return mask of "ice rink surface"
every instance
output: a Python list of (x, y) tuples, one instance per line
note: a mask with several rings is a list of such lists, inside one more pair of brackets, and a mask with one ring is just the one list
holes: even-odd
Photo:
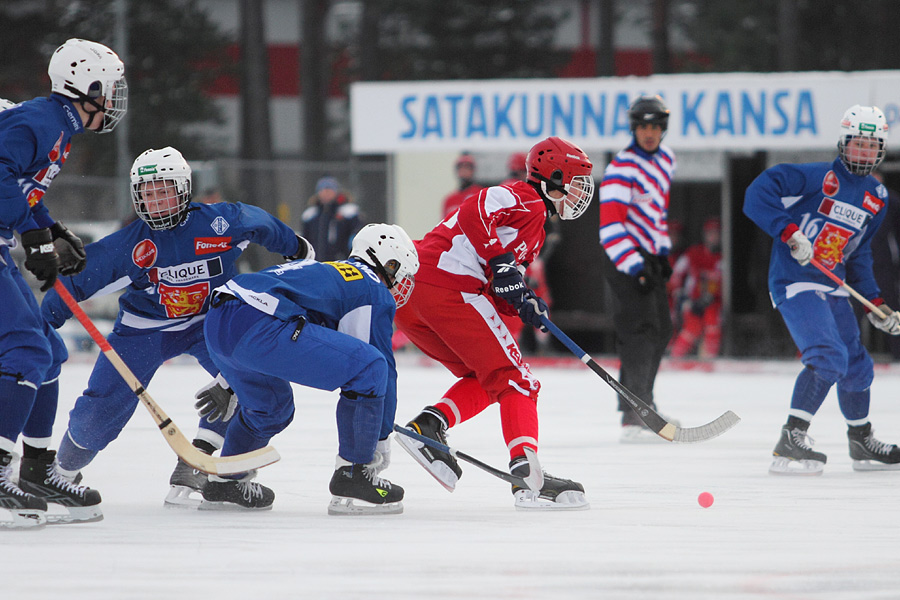
[[(656, 384), (660, 408), (687, 426), (702, 425), (731, 408), (744, 420), (717, 440), (695, 445), (621, 445), (614, 394), (604, 381), (574, 360), (567, 366), (532, 368), (542, 383), (540, 457), (547, 472), (583, 482), (591, 507), (590, 511), (525, 513), (514, 509), (509, 485), (463, 462), (464, 475), (454, 493), (448, 493), (395, 444), (388, 478), (406, 488), (403, 515), (375, 517), (329, 517), (326, 511), (337, 443), (334, 419), (336, 395), (295, 387), (296, 414), (293, 424), (272, 442), (282, 455), (282, 461), (260, 471), (258, 481), (276, 490), (274, 510), (254, 513), (197, 512), (162, 507), (175, 457), (141, 406), (122, 435), (85, 470), (85, 483), (102, 491), (105, 519), (99, 523), (48, 526), (36, 531), (0, 531), (0, 598), (12, 600), (205, 598), (212, 599), (382, 598), (635, 599), (813, 599), (900, 599), (900, 472), (858, 473), (851, 470), (844, 425), (833, 390), (809, 431), (829, 460), (823, 477), (773, 477), (766, 472), (800, 363), (718, 362), (707, 370), (663, 369)], [(195, 362), (164, 365), (148, 390), (189, 437), (194, 431), (193, 393), (209, 379)], [(452, 384), (450, 373), (401, 355), (398, 422), (403, 424)], [(500, 468), (508, 462), (495, 406), (451, 431), (450, 445)], [(900, 369), (879, 368), (873, 388), (872, 421), (880, 440), (900, 442)], [(65, 429), (68, 409), (85, 385), (92, 365), (83, 359), (65, 366), (54, 447)], [(701, 509), (696, 497), (705, 490), (715, 495), (713, 507)]]

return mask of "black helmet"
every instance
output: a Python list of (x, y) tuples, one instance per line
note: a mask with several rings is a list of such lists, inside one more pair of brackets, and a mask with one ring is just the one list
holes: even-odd
[(634, 101), (629, 108), (628, 114), (629, 118), (631, 131), (634, 132), (638, 125), (644, 123), (651, 123), (660, 125), (664, 133), (667, 129), (669, 116), (670, 112), (660, 96), (655, 95), (653, 96), (641, 96)]

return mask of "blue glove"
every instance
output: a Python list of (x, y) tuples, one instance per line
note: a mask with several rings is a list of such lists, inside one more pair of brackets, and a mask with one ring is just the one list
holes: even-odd
[(488, 263), (493, 273), (492, 286), (495, 295), (510, 303), (517, 311), (523, 303), (525, 294), (529, 291), (519, 270), (512, 251), (489, 259)]
[(548, 331), (540, 317), (548, 317), (548, 305), (539, 297), (532, 290), (528, 289), (524, 295), (522, 303), (518, 308), (518, 313), (523, 323), (534, 326), (544, 332)]

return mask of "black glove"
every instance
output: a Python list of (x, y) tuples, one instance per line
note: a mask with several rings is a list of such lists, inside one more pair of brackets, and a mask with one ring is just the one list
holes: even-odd
[(238, 400), (233, 390), (229, 387), (227, 381), (219, 374), (216, 379), (199, 390), (194, 396), (199, 400), (194, 405), (201, 417), (205, 417), (208, 422), (212, 423), (221, 418), (223, 422), (229, 421), (232, 417), (237, 406)]
[(314, 260), (316, 254), (312, 245), (304, 238), (302, 236), (296, 235), (298, 242), (298, 251), (293, 255), (285, 255), (284, 258), (287, 261), (291, 261), (305, 259)]
[(633, 278), (634, 283), (638, 291), (643, 294), (648, 294), (656, 287), (656, 278), (645, 269), (641, 269)]
[(530, 289), (524, 294), (523, 301), (518, 309), (518, 313), (520, 318), (525, 324), (534, 326), (542, 331), (547, 332), (548, 330), (540, 318), (548, 316), (548, 305)]
[(26, 253), (26, 257), (24, 265), (36, 278), (44, 283), (39, 290), (45, 292), (51, 288), (56, 280), (60, 268), (59, 257), (54, 247), (52, 235), (49, 228), (43, 228), (28, 231), (21, 234), (21, 240)]
[(86, 254), (83, 242), (79, 237), (74, 234), (60, 222), (56, 222), (50, 228), (55, 248), (58, 254), (60, 264), (59, 273), (64, 276), (70, 276), (82, 272), (86, 265)]
[(492, 286), (495, 295), (509, 303), (518, 310), (522, 304), (525, 294), (528, 289), (518, 268), (512, 251), (489, 259), (488, 263), (493, 273)]
[(660, 270), (660, 276), (664, 282), (668, 282), (671, 277), (673, 273), (673, 269), (670, 263), (668, 256), (659, 256), (658, 258)]

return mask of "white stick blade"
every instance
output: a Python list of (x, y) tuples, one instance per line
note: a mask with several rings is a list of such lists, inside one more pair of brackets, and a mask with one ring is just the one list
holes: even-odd
[(706, 441), (717, 437), (733, 427), (740, 421), (740, 417), (730, 410), (725, 413), (713, 421), (702, 426), (691, 428), (677, 428), (672, 442), (681, 443), (694, 443)]

